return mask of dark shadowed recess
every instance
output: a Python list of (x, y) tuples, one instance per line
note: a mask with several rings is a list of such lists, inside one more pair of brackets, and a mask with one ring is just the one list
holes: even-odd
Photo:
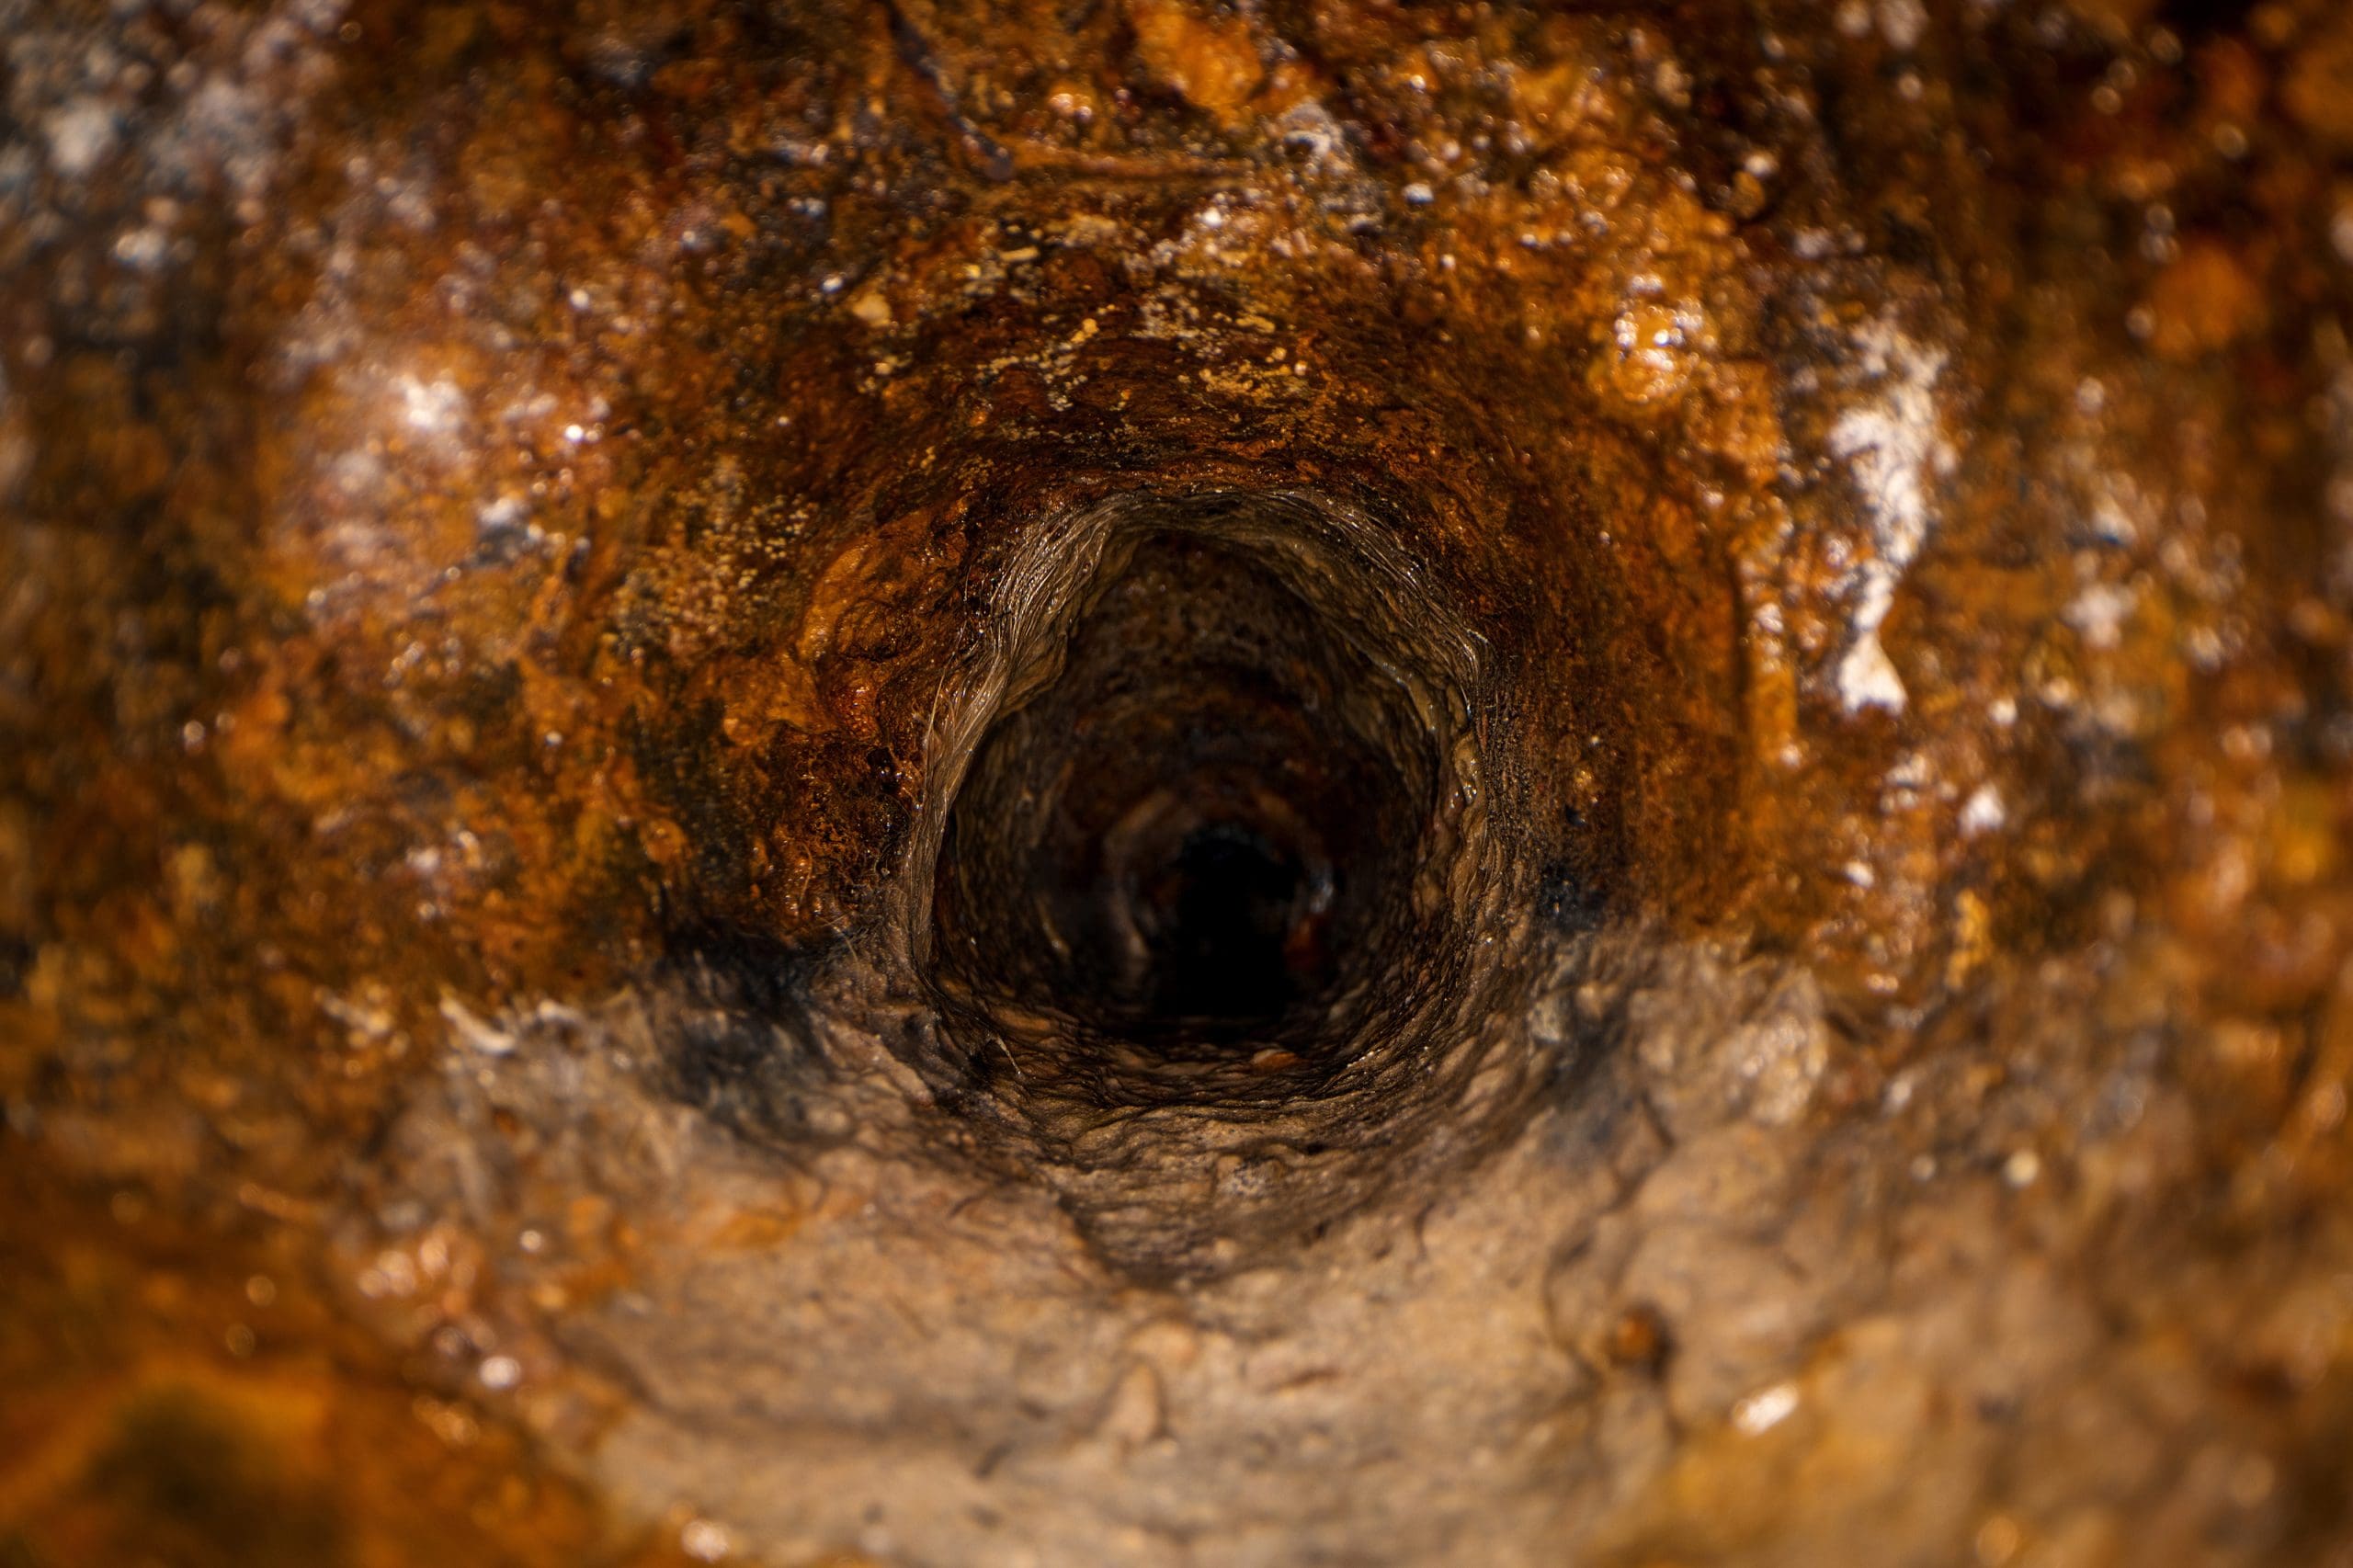
[(1508, 689), (1484, 641), (1454, 608), (1441, 581), (1400, 549), (1395, 526), (1310, 495), (1223, 493), (1186, 498), (1126, 496), (1041, 534), (1007, 582), (992, 652), (942, 735), (909, 944), (971, 1070), (1031, 1114), (1191, 1106), (1236, 1114), (1354, 1095), (1448, 1047), (1437, 1034), (1496, 975), (1495, 934), (1534, 905), (1518, 824)]
[(1157, 1071), (1214, 1066), (1238, 1051), (1329, 1055), (1346, 1049), (1329, 1029), (1375, 978), (1366, 965), (1412, 925), (1414, 861), (1435, 812), (1439, 758), (1407, 690), (1326, 622), (1309, 600), (1242, 544), (1165, 530), (1142, 537), (1102, 572), (1065, 644), (1061, 672), (989, 728), (949, 816), (935, 886), (935, 972), (945, 989), (990, 1011), (1052, 1016), (1099, 1049), (1129, 1044)]

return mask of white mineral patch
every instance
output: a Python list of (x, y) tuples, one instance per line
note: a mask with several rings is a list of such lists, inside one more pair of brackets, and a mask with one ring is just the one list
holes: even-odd
[(395, 385), (402, 402), (404, 421), (413, 430), (432, 434), (445, 434), (458, 427), (466, 412), (463, 391), (447, 378), (426, 382), (413, 376), (402, 376)]
[(1858, 568), (1852, 617), (1856, 637), (1837, 668), (1836, 682), (1843, 706), (1851, 713), (1871, 707), (1900, 712), (1908, 702), (1904, 686), (1878, 639), (1897, 585), (1925, 541), (1933, 522), (1929, 485), (1954, 467), (1954, 451), (1942, 432), (1934, 390), (1947, 360), (1943, 351), (1921, 347), (1884, 321), (1869, 324), (1857, 335), (1862, 370), (1879, 383), (1879, 396), (1847, 412), (1830, 430), (1827, 445), (1831, 455), (1848, 463), (1870, 528), (1873, 554)]
[(2129, 585), (2097, 583), (2086, 586), (2063, 612), (2064, 620), (2078, 632), (2086, 647), (2097, 651), (2111, 651), (2120, 644), (2122, 628), (2134, 609), (2138, 596)]
[(49, 117), (43, 127), (53, 169), (64, 178), (80, 178), (89, 175), (114, 146), (118, 134), (115, 114), (104, 102), (86, 97), (69, 102)]
[(700, 1562), (717, 1562), (728, 1556), (733, 1548), (729, 1532), (722, 1526), (707, 1519), (696, 1518), (688, 1522), (680, 1530), (680, 1547), (688, 1556)]
[(487, 1022), (473, 1013), (453, 995), (445, 994), (440, 1000), (438, 1011), (449, 1026), (451, 1040), (486, 1056), (501, 1057), (511, 1053), (517, 1047), (517, 1036)]
[(1959, 825), (1964, 835), (1974, 837), (2001, 828), (2006, 821), (2006, 810), (1999, 791), (1993, 784), (1984, 784), (1972, 792), (1964, 803), (1959, 817)]
[(1779, 1425), (1796, 1411), (1802, 1398), (1794, 1384), (1784, 1382), (1768, 1387), (1740, 1401), (1732, 1411), (1732, 1425), (1744, 1436), (1758, 1436)]
[(1922, 0), (1881, 0), (1878, 9), (1879, 27), (1882, 36), (1891, 47), (1899, 51), (1907, 52), (1915, 49), (1925, 32), (1929, 17)]
[(1802, 1117), (1828, 1064), (1829, 1044), (1819, 994), (1809, 982), (1797, 982), (1759, 1016), (1733, 1033), (1726, 1046), (1733, 1071), (1733, 1093), (1753, 1120), (1768, 1127), (1789, 1127)]

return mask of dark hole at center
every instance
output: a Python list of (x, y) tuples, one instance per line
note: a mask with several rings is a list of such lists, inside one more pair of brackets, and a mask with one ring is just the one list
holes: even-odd
[(1358, 1000), (1415, 962), (1411, 883), (1432, 800), (1435, 770), (1428, 734), (1397, 679), (1363, 653), (1348, 626), (1249, 551), (1215, 540), (1173, 533), (1145, 538), (1114, 566), (1072, 627), (1055, 675), (999, 718), (981, 743), (950, 812), (934, 889), (935, 972), (946, 989), (1024, 1040), (1039, 1040), (1022, 1072), (1032, 1084), (1066, 1062), (1079, 1081), (1103, 1083), (1099, 1066), (1132, 1046), (1166, 1063), (1247, 1061), (1269, 1047), (1304, 1062), (1344, 1061), (1353, 1049)]
[(1311, 869), (1245, 824), (1222, 824), (1197, 829), (1182, 840), (1173, 859), (1142, 889), (1136, 918), (1152, 958), (1152, 1013), (1164, 1021), (1199, 1021), (1206, 1031), (1218, 1032), (1278, 1020), (1312, 986), (1321, 963)]

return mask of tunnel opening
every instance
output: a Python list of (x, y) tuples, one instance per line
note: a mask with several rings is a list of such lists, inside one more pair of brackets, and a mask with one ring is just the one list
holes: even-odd
[(1099, 565), (1032, 690), (1004, 706), (983, 733), (949, 812), (934, 885), (935, 970), (947, 989), (1034, 1049), (1015, 1060), (1026, 1075), (1078, 1076), (1111, 1095), (1290, 1065), (1332, 1067), (1348, 1057), (1371, 1001), (1418, 922), (1413, 876), (1435, 808), (1441, 758), (1410, 687), (1268, 553), (1244, 540), (1165, 526), (1121, 541)]
[(1313, 869), (1287, 846), (1279, 847), (1246, 825), (1214, 822), (1191, 830), (1141, 889), (1136, 922), (1150, 954), (1154, 978), (1152, 1015), (1161, 1019), (1199, 1024), (1206, 1032), (1245, 1031), (1251, 1024), (1277, 1019), (1302, 991), (1301, 983), (1321, 956), (1316, 929), (1332, 881), (1328, 868)]
[(1416, 541), (1427, 537), (1418, 520), (1306, 491), (1119, 494), (1046, 517), (995, 567), (972, 650), (938, 695), (925, 755), (926, 794), (892, 928), (921, 1006), (883, 1038), (928, 1088), (938, 1153), (1047, 1185), (1103, 1260), (1133, 1278), (1206, 1278), (1281, 1254), (1399, 1183), (1494, 1149), (1564, 1077), (1520, 1023), (1559, 934), (1536, 910), (1544, 867), (1561, 857), (1556, 812), (1533, 807), (1519, 694), (1481, 628), (1497, 624)]

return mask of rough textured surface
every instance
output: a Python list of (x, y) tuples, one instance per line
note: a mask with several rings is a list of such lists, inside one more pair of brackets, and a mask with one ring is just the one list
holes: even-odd
[[(2353, 17), (2327, 0), (1575, 6), (1290, 3), (449, 5), (0, 0), (0, 1562), (817, 1562), (2312, 1563), (2353, 1553), (2341, 1459), (2353, 1417), (2348, 647), (2353, 647)], [(1168, 1003), (1166, 936), (1203, 824), (1258, 858), (1271, 1002)]]

